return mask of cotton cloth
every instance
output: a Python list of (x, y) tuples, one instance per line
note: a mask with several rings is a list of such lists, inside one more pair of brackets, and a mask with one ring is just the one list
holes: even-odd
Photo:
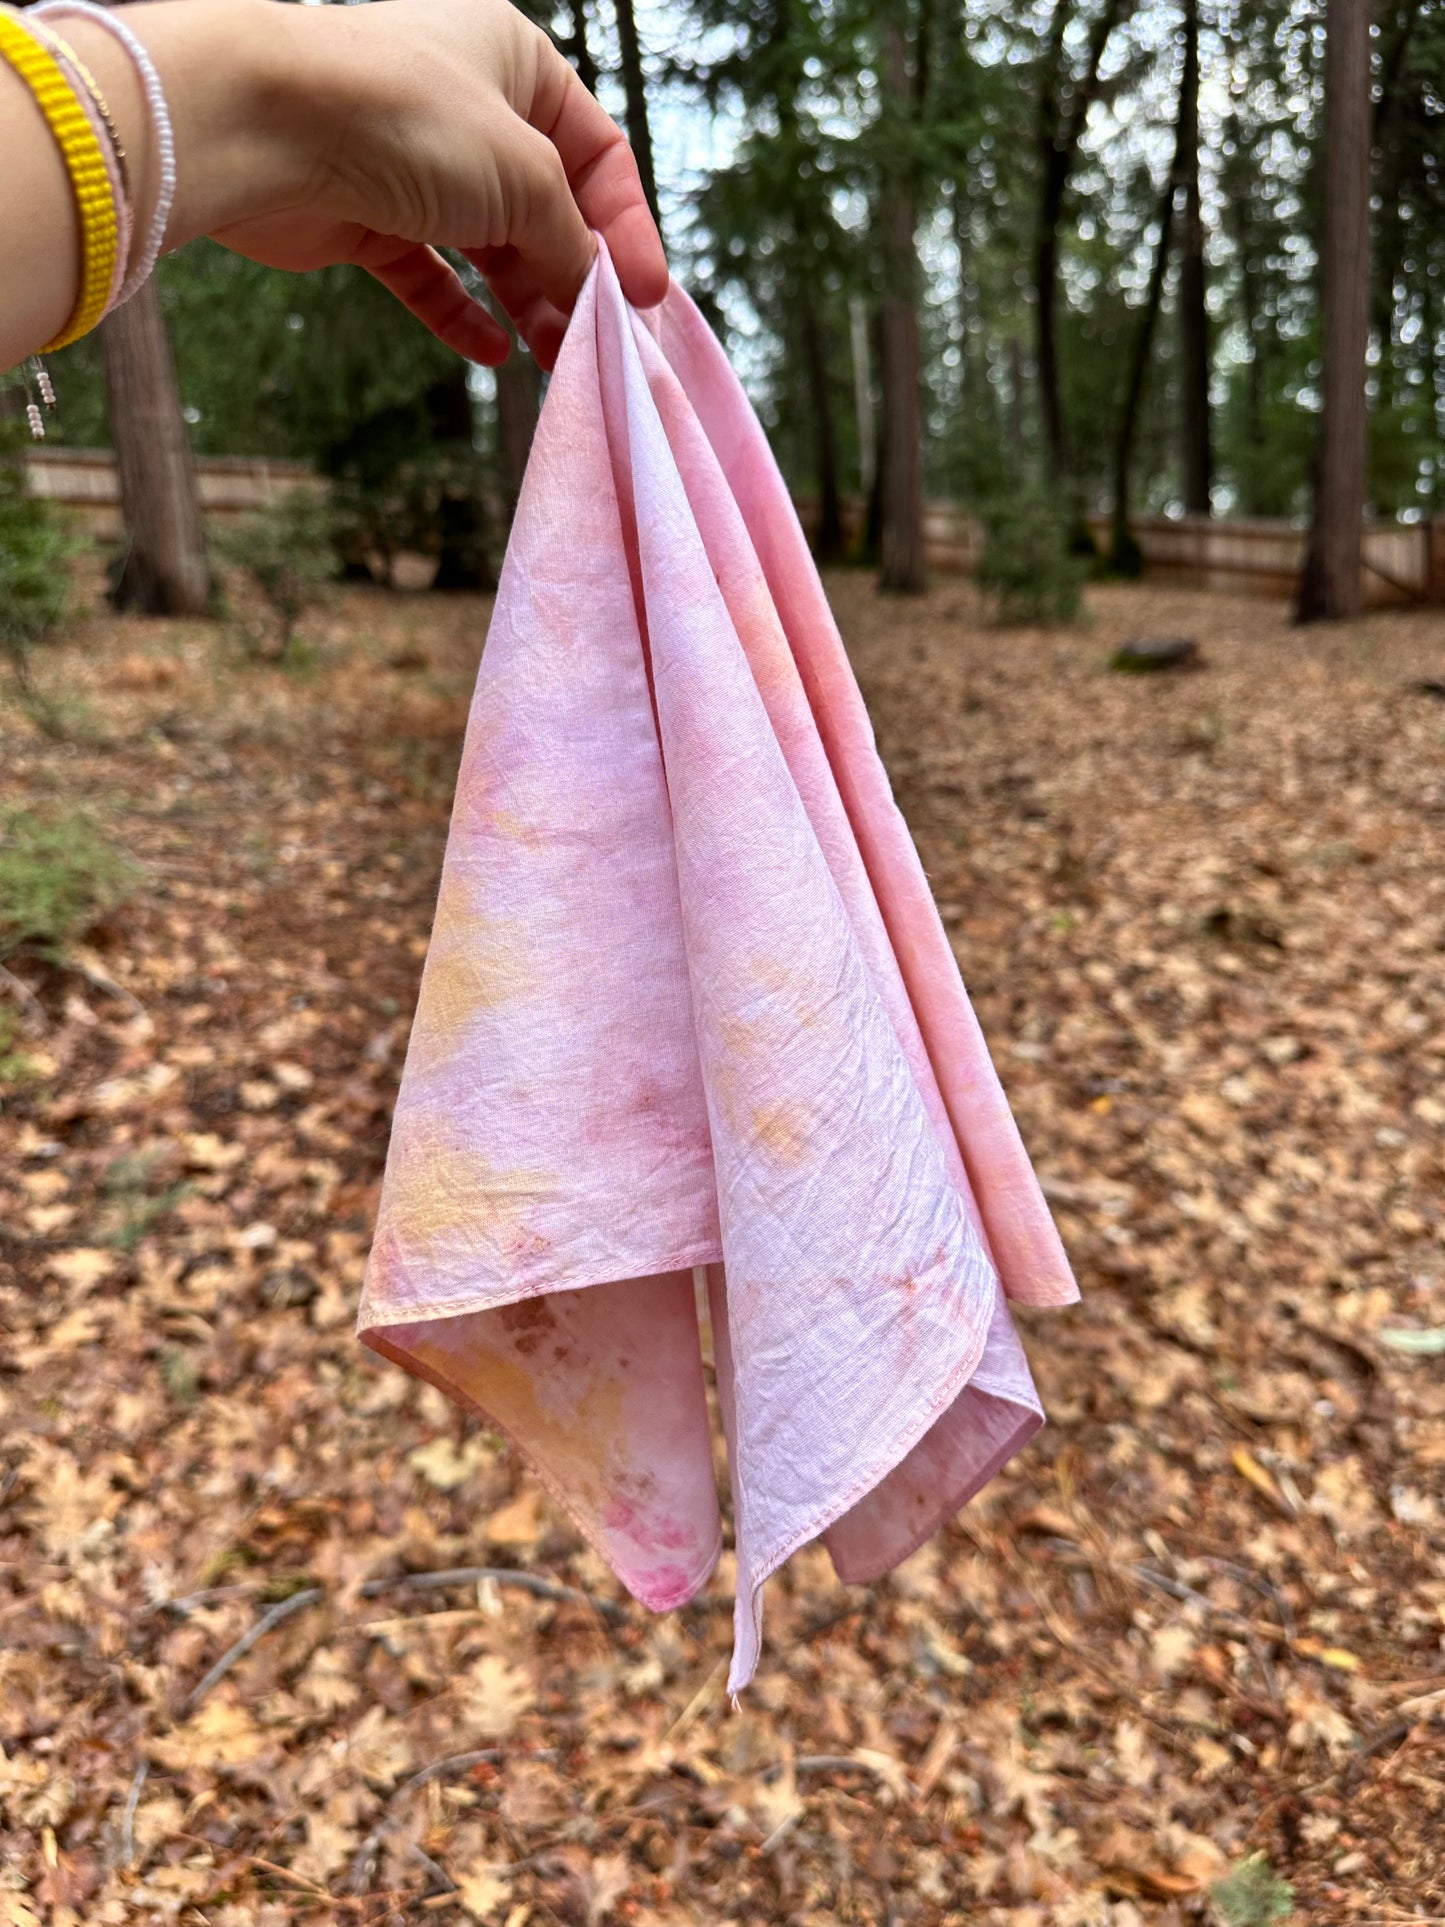
[(402, 1081), (359, 1323), (362, 1340), (505, 1431), (633, 1595), (658, 1611), (685, 1603), (707, 1582), (722, 1544), (694, 1276), (705, 1267), (719, 1406), (727, 1443), (737, 1567), (733, 1691), (758, 1663), (764, 1580), (799, 1546), (822, 1535), (844, 1580), (876, 1578), (921, 1544), (1033, 1434), (1043, 1417), (1006, 1302), (1062, 1306), (1078, 1292), (963, 987), (782, 478), (721, 348), (680, 288), (645, 314), (629, 309), (604, 249), (577, 302), (535, 435), (471, 711), (435, 920)]

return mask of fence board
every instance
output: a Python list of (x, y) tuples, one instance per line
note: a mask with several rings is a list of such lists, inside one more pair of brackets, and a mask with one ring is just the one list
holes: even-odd
[[(1142, 553), (1146, 578), (1268, 597), (1287, 597), (1295, 591), (1304, 556), (1308, 530), (1282, 519), (1155, 516), (1134, 518), (1131, 526)], [(1364, 531), (1365, 597), (1371, 607), (1428, 601), (1445, 602), (1445, 516), (1423, 523), (1371, 522)], [(976, 517), (952, 503), (933, 499), (925, 507), (925, 552), (929, 567), (943, 574), (971, 571), (980, 552), (984, 535)], [(863, 525), (863, 504), (852, 499), (844, 504), (843, 523), (850, 540)], [(1105, 514), (1085, 518), (1101, 550), (1108, 545), (1110, 522)], [(811, 535), (817, 520), (817, 502), (803, 496), (798, 503), (800, 517)]]
[[(1147, 578), (1269, 597), (1292, 594), (1303, 562), (1307, 531), (1284, 520), (1156, 516), (1133, 519)], [(1445, 516), (1423, 523), (1372, 522), (1364, 532), (1365, 596), (1370, 607), (1445, 601)], [(72, 509), (91, 534), (111, 539), (120, 533), (118, 487), (113, 456), (109, 450), (78, 450), (42, 445), (27, 454), (30, 491)], [(225, 522), (251, 509), (269, 505), (290, 489), (318, 483), (305, 463), (258, 458), (206, 456), (196, 462), (203, 508), (208, 520)], [(925, 504), (925, 552), (929, 567), (945, 574), (971, 572), (982, 548), (983, 533), (977, 518), (953, 502), (934, 499)], [(845, 539), (856, 544), (865, 526), (866, 505), (857, 497), (841, 504)], [(810, 535), (817, 525), (817, 501), (802, 496), (797, 509)], [(1086, 518), (1101, 548), (1108, 542), (1109, 519), (1101, 514)]]

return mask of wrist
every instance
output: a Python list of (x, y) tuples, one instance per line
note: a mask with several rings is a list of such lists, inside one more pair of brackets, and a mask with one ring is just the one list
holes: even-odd
[[(156, 0), (115, 10), (145, 48), (157, 70), (172, 119), (177, 159), (177, 184), (164, 244), (168, 250), (220, 227), (302, 202), (314, 164), (312, 122), (307, 103), (312, 78), (296, 54), (293, 24), (303, 9), (266, 0)], [(132, 180), (137, 236), (144, 234), (154, 209), (159, 178), (155, 145), (140, 78), (124, 49), (102, 25), (75, 16), (56, 21), (108, 89), (133, 166)]]
[(295, 17), (304, 9), (267, 0), (152, 0), (152, 4), (127, 6), (124, 15), (155, 61), (172, 115), (177, 151), (177, 191), (166, 240), (168, 250), (228, 224), (285, 207), (304, 196), (308, 166), (306, 76), (293, 51)]

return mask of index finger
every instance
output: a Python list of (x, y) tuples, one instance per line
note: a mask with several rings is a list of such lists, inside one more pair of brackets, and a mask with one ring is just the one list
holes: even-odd
[(643, 191), (635, 158), (621, 130), (584, 86), (560, 53), (551, 47), (551, 59), (543, 62), (528, 120), (555, 145), (584, 221), (605, 240), (626, 297), (636, 307), (654, 306), (665, 297), (670, 278), (660, 236)]

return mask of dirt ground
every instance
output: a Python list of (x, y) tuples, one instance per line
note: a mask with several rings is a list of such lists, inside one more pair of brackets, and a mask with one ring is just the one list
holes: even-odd
[[(1088, 624), (1047, 632), (990, 630), (959, 583), (900, 604), (847, 574), (830, 583), (892, 774), (1085, 1292), (1080, 1308), (1021, 1320), (1052, 1424), (954, 1524), (883, 1585), (850, 1591), (808, 1550), (770, 1588), (764, 1669), (738, 1712), (725, 1701), (731, 1583), (665, 1620), (632, 1605), (498, 1442), (355, 1344), (350, 1329), (486, 610), (478, 601), (351, 592), (310, 623), (311, 657), (293, 672), (249, 663), (220, 627), (86, 619), (44, 665), (70, 737), (48, 742), (10, 699), (0, 709), (0, 809), (86, 810), (144, 866), (136, 892), (60, 962), (10, 955), (0, 1167), (0, 1924), (377, 1922), (979, 1927), (1255, 1927), (1299, 1923), (1418, 1922), (1445, 1916), (1445, 1356), (1423, 1349), (1445, 1322), (1445, 706), (1419, 684), (1445, 676), (1445, 611), (1299, 635), (1274, 605), (1150, 588), (1093, 591)], [(1103, 665), (1124, 637), (1196, 634), (1206, 661), (1195, 674), (1124, 678)], [(416, 1576), (480, 1566), (503, 1575), (427, 1587)]]

